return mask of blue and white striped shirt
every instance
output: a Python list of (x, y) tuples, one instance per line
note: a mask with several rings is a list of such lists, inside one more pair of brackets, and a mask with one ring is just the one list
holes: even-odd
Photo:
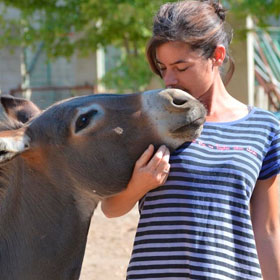
[(249, 209), (249, 202), (257, 180), (265, 179), (280, 173), (280, 143), (279, 124), (276, 118), (269, 112), (253, 107), (247, 116), (237, 121), (222, 123), (205, 123), (203, 131), (200, 137), (191, 143), (186, 143), (173, 153), (170, 160), (171, 164), (171, 171), (166, 184), (150, 192), (139, 202), (140, 218), (134, 244), (132, 255), (127, 274), (127, 279), (167, 279), (171, 280), (184, 279), (214, 280), (255, 279), (262, 279), (261, 272), (256, 250)]

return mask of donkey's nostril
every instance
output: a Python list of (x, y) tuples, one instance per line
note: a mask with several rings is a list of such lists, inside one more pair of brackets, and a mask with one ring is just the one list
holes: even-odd
[(174, 98), (173, 100), (173, 104), (179, 106), (186, 104), (188, 101), (189, 100), (183, 99)]

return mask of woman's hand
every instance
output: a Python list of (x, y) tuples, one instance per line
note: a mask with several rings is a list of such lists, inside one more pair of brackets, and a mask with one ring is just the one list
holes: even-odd
[(170, 152), (166, 146), (161, 146), (158, 150), (153, 157), (154, 150), (154, 146), (150, 145), (148, 148), (135, 163), (134, 171), (126, 189), (122, 192), (114, 196), (104, 199), (101, 204), (101, 208), (104, 214), (108, 217), (118, 217), (123, 215), (130, 211), (139, 200), (149, 191), (165, 183), (166, 179), (167, 179), (170, 168), (169, 160), (170, 156)]
[(147, 192), (165, 183), (167, 179), (170, 169), (169, 159), (170, 157), (170, 152), (166, 146), (161, 146), (152, 158), (154, 151), (154, 146), (150, 145), (148, 148), (136, 162), (132, 177), (128, 185), (128, 189), (130, 187), (137, 188), (141, 188)]

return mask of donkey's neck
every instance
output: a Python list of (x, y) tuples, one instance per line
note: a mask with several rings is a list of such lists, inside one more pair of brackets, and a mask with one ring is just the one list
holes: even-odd
[[(6, 185), (2, 187), (6, 190), (2, 198), (1, 204), (0, 223), (6, 217), (5, 222), (9, 224), (12, 220), (17, 223), (30, 224), (41, 226), (41, 224), (48, 225), (57, 226), (57, 221), (68, 221), (72, 217), (67, 215), (67, 211), (73, 211), (73, 214), (79, 211), (77, 206), (76, 191), (71, 185), (64, 181), (63, 184), (59, 182), (53, 182), (44, 174), (37, 172), (36, 170), (26, 166), (23, 161), (18, 161), (17, 164), (10, 165), (5, 171)], [(61, 186), (69, 185), (67, 188)], [(9, 215), (10, 212), (13, 215)]]
[(90, 214), (93, 210), (88, 208), (87, 217), (85, 217), (85, 212), (81, 211), (81, 202), (78, 200), (83, 198), (77, 194), (75, 189), (71, 187), (62, 189), (59, 185), (54, 184), (43, 174), (38, 174), (37, 171), (26, 166), (23, 161), (19, 159), (16, 163), (9, 164), (6, 169), (5, 179), (3, 180), (2, 185), (6, 182), (7, 186), (2, 186), (5, 193), (1, 194), (0, 209), (0, 274), (6, 279), (78, 279), (84, 253), (90, 220)]

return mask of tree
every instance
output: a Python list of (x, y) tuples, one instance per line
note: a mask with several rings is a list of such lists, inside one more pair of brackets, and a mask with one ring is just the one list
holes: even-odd
[(269, 24), (269, 20), (272, 16), (279, 19), (280, 15), (280, 0), (224, 0), (230, 8), (231, 11), (235, 16), (240, 17), (246, 17), (247, 15), (251, 15), (254, 19), (255, 22), (261, 27), (265, 28)]
[[(111, 45), (123, 50), (123, 54), (120, 58), (119, 65), (105, 76), (104, 80), (107, 85), (122, 90), (126, 87), (131, 90), (143, 89), (149, 82), (152, 75), (145, 61), (145, 45), (151, 34), (151, 28), (153, 16), (159, 6), (167, 1), (158, 0), (36, 0), (0, 0), (5, 5), (0, 8), (0, 22), (1, 26), (0, 47), (7, 46), (31, 46), (43, 41), (45, 50), (49, 57), (55, 57), (62, 56), (69, 57), (75, 52), (85, 55), (95, 51), (100, 47)], [(265, 23), (269, 15), (280, 15), (280, 0), (267, 0), (267, 5), (263, 4), (264, 0), (227, 0), (227, 4), (237, 16), (244, 16), (249, 13), (259, 18), (261, 23)], [(15, 19), (7, 18), (7, 7), (17, 8), (20, 12), (19, 17)]]
[[(112, 45), (123, 50), (123, 54), (115, 70), (108, 73), (104, 80), (108, 84), (122, 90), (126, 87), (133, 90), (144, 88), (149, 81), (152, 75), (145, 62), (144, 54), (145, 44), (151, 34), (151, 27), (153, 15), (163, 1), (157, 0), (114, 0), (49, 0), (45, 1), (39, 0), (16, 0), (12, 2), (8, 0), (0, 1), (5, 4), (0, 17), (1, 30), (2, 36), (0, 36), (0, 47), (7, 46), (23, 46), (23, 47), (35, 45), (39, 41), (43, 41), (45, 50), (49, 57), (56, 57), (60, 56), (69, 57), (76, 51), (82, 55), (86, 55), (97, 50), (97, 48)], [(7, 7), (12, 7), (20, 10), (20, 15), (18, 19), (10, 19), (6, 17), (7, 11)]]

